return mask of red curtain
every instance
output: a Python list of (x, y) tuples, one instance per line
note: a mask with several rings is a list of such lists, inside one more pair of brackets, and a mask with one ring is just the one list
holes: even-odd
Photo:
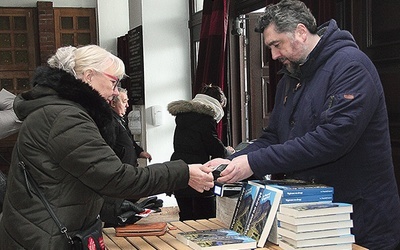
[[(192, 89), (192, 95), (195, 96), (205, 84), (211, 84), (220, 86), (222, 90), (225, 90), (226, 60), (226, 41), (228, 25), (228, 20), (229, 0), (204, 0), (203, 5), (202, 24), (201, 28), (199, 49), (198, 56), (198, 65), (197, 65), (195, 82)], [(223, 123), (226, 119), (224, 117), (223, 121), (218, 124), (217, 129), (217, 133), (221, 139), (223, 132)]]
[(224, 89), (225, 83), (225, 70), (226, 48), (226, 37), (228, 25), (228, 6), (229, 0), (204, 0), (203, 5), (202, 24), (201, 28), (199, 49), (195, 83), (192, 90), (193, 96), (199, 92), (203, 84), (210, 84), (217, 85)]

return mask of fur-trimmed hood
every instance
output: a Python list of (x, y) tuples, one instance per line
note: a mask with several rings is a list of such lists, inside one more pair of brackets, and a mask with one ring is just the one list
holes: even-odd
[(214, 118), (217, 123), (221, 120), (224, 115), (223, 109), (220, 103), (216, 99), (204, 94), (197, 94), (194, 99), (189, 101), (183, 100), (176, 101), (169, 103), (167, 109), (171, 115), (176, 116), (181, 113), (188, 113), (192, 112), (210, 116)]
[(112, 116), (112, 109), (106, 100), (95, 90), (90, 86), (77, 79), (72, 75), (62, 70), (48, 67), (38, 67), (32, 80), (32, 89), (17, 96), (14, 102), (14, 109), (16, 114), (20, 120), (23, 120), (32, 112), (47, 105), (53, 105), (59, 103), (63, 103), (67, 100), (75, 103), (89, 114), (89, 115), (95, 122), (102, 136), (111, 147), (115, 142), (115, 135), (113, 127), (114, 120)]

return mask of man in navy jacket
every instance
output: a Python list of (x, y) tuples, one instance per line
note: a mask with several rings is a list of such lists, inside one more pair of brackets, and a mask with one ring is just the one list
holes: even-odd
[[(245, 179), (253, 175), (260, 178), (268, 174), (284, 173), (287, 178), (295, 178), (333, 186), (335, 190), (334, 202), (347, 202), (353, 204), (353, 232), (357, 243), (370, 249), (394, 249), (400, 243), (400, 201), (393, 168), (388, 121), (383, 89), (376, 68), (367, 56), (360, 50), (350, 33), (339, 29), (334, 19), (317, 28), (315, 19), (302, 1), (284, 0), (275, 5), (268, 5), (255, 30), (263, 33), (265, 44), (270, 48), (272, 58), (283, 63), (283, 76), (278, 85), (274, 109), (271, 115), (270, 123), (263, 135), (249, 146), (230, 157), (231, 161), (218, 180), (222, 182), (234, 182)], [(210, 165), (222, 162), (213, 160)]]

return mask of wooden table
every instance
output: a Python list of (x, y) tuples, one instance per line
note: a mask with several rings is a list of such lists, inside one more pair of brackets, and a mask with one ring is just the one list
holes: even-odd
[[(191, 220), (182, 222), (180, 221), (172, 221), (168, 222), (169, 230), (165, 235), (159, 236), (128, 237), (116, 237), (114, 228), (104, 228), (103, 232), (105, 244), (108, 250), (133, 249), (142, 249), (146, 250), (148, 249), (171, 250), (190, 250), (191, 248), (176, 239), (175, 237), (178, 232), (183, 232), (195, 230), (215, 229), (225, 227), (227, 226), (217, 219), (210, 219), (208, 220), (197, 220), (195, 221)], [(277, 250), (282, 250), (279, 246), (268, 242), (264, 248), (258, 248), (256, 249)], [(368, 249), (353, 244), (353, 250), (366, 250)]]

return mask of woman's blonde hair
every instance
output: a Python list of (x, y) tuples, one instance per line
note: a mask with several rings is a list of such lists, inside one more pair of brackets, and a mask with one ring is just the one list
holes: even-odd
[(125, 67), (123, 61), (119, 58), (106, 50), (96, 45), (88, 45), (76, 48), (72, 46), (60, 47), (53, 56), (49, 58), (47, 62), (50, 67), (55, 68), (61, 69), (73, 75), (77, 78), (84, 74), (85, 70), (94, 70), (100, 72), (102, 72), (112, 66), (113, 71), (114, 69), (113, 76), (114, 75), (121, 79), (125, 76)]

